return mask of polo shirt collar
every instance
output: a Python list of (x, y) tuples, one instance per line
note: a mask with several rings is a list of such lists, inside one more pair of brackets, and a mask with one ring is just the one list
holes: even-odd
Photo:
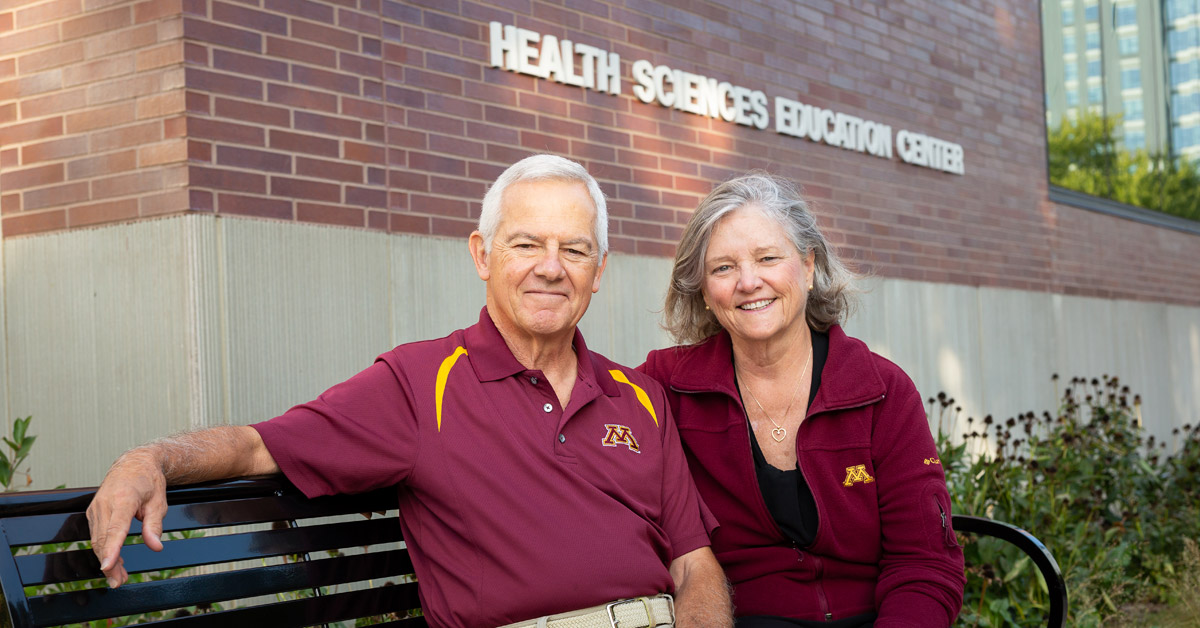
[[(478, 324), (468, 328), (465, 333), (465, 343), (471, 365), (479, 381), (494, 381), (522, 373), (527, 369), (514, 356), (490, 316), (485, 305), (481, 310)], [(607, 396), (612, 397), (621, 395), (616, 383), (607, 373), (598, 376), (597, 367), (578, 327), (574, 330), (573, 345), (577, 358), (577, 379), (598, 387)]]

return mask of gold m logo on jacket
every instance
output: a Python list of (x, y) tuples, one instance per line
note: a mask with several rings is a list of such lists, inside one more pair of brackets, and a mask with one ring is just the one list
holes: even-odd
[(606, 434), (602, 440), (602, 444), (607, 447), (616, 447), (619, 445), (625, 445), (630, 450), (636, 453), (640, 453), (640, 448), (636, 439), (633, 435), (629, 427), (623, 425), (605, 424)]
[(859, 465), (849, 467), (845, 468), (847, 473), (842, 486), (849, 487), (859, 482), (866, 483), (871, 483), (875, 481), (873, 477), (866, 471), (865, 465)]

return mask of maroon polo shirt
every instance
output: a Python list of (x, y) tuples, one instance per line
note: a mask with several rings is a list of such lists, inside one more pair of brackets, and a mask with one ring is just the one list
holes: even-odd
[(709, 544), (704, 517), (662, 389), (654, 380), (588, 350), (578, 329), (572, 342), (578, 359), (578, 374), (568, 407), (563, 408), (542, 372), (523, 368), (510, 351), (484, 308), (478, 324), (440, 339), (406, 344), (380, 356), (370, 368), (275, 419), (254, 425), (286, 476), (309, 496), (357, 492), (398, 484), (401, 522), (419, 580), (423, 610), (436, 626), (494, 626), (628, 598), (673, 591), (668, 565), (674, 558)]

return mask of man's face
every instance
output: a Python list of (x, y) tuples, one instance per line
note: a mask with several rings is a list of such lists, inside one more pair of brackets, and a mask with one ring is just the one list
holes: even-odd
[(571, 333), (587, 309), (592, 294), (598, 291), (606, 260), (600, 253), (594, 232), (595, 208), (583, 182), (551, 181), (520, 182), (511, 186), (503, 194), (500, 223), (489, 253), (483, 251), (483, 237), (477, 232), (471, 235), (470, 245), (479, 276), (487, 282), (487, 299), (489, 312), (500, 331), (534, 340), (543, 340)]

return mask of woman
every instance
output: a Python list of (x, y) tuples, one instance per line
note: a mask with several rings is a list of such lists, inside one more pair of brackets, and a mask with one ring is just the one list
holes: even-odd
[(765, 173), (752, 173), (721, 184), (701, 202), (688, 224), (679, 246), (666, 303), (666, 326), (683, 346), (651, 352), (641, 369), (658, 379), (667, 390), (698, 489), (720, 523), (712, 545), (733, 586), (733, 599), (739, 627), (941, 627), (950, 626), (960, 609), (964, 579), (962, 554), (950, 525), (949, 495), (919, 394), (904, 372), (843, 332), (839, 325), (850, 305), (852, 274), (842, 265), (821, 234), (804, 200), (790, 183)]

